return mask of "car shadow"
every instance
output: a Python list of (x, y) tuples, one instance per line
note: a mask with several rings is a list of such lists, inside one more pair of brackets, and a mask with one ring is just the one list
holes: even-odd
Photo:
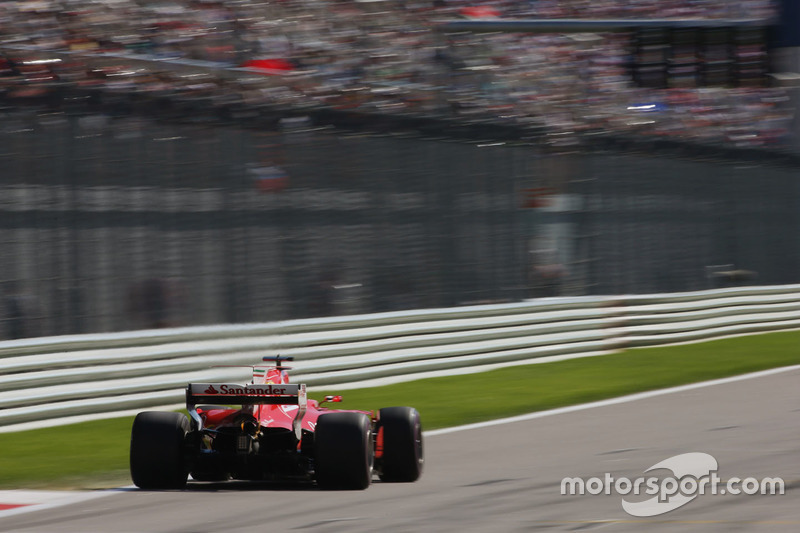
[[(153, 490), (128, 487), (119, 490), (138, 492), (195, 492), (199, 493), (208, 492), (230, 492), (277, 491), (285, 492), (290, 491), (304, 492), (308, 491), (319, 492), (341, 492), (348, 489), (325, 489), (318, 487), (315, 483), (308, 481), (289, 482), (285, 481), (248, 481), (244, 480), (216, 481), (211, 482), (190, 480), (184, 489), (170, 490), (163, 490), (159, 489)], [(383, 484), (378, 478), (372, 480), (372, 485)]]

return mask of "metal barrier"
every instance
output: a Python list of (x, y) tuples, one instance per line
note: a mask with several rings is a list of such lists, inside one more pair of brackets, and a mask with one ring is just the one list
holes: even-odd
[(277, 353), (295, 356), (294, 380), (318, 386), (360, 382), (390, 376), (402, 380), (419, 379), (437, 371), (477, 370), (499, 364), (524, 364), (548, 356), (577, 357), (630, 347), (670, 344), (741, 334), (800, 328), (800, 284), (710, 290), (684, 293), (606, 297), (547, 298), (520, 303), (423, 310), (233, 326), (202, 327), (109, 334), (70, 336), (0, 342), (0, 430), (9, 431), (20, 423), (89, 414), (113, 413), (181, 402), (186, 382), (223, 380), (246, 381), (251, 373), (243, 368), (213, 365), (253, 365), (264, 355)]

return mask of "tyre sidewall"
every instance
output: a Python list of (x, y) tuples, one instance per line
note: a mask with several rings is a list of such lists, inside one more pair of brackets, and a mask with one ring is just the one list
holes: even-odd
[(185, 486), (188, 475), (186, 460), (185, 437), (191, 426), (187, 417), (180, 413), (150, 411), (139, 413), (134, 421), (131, 434), (130, 453), (130, 472), (135, 485), (145, 489), (177, 489)]
[(378, 431), (382, 432), (382, 452), (380, 468), (382, 481), (397, 482), (412, 482), (417, 480), (422, 473), (424, 462), (421, 419), (416, 409), (409, 407), (390, 407), (379, 410)]
[(349, 412), (337, 412), (320, 415), (315, 430), (315, 474), (319, 487), (333, 489), (351, 489), (362, 490), (367, 488), (371, 482), (373, 461), (372, 427), (369, 417), (363, 413)]

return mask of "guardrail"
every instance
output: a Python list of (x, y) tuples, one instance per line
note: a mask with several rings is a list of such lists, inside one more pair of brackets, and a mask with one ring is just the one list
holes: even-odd
[(631, 347), (690, 342), (732, 335), (800, 328), (800, 285), (721, 289), (684, 293), (599, 297), (551, 298), (512, 304), (488, 305), (268, 323), (41, 338), (0, 342), (0, 430), (11, 430), (17, 424), (40, 420), (55, 420), (70, 416), (107, 413), (181, 403), (187, 381), (249, 380), (249, 370), (222, 365), (252, 365), (266, 354), (294, 355), (294, 380), (317, 386), (349, 383), (394, 376), (412, 380), (439, 371), (528, 362), (547, 356), (578, 357)]

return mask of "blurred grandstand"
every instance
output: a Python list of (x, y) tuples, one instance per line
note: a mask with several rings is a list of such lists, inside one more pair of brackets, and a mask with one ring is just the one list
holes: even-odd
[[(615, 132), (746, 146), (785, 146), (789, 141), (794, 111), (783, 89), (762, 87), (676, 88), (658, 93), (634, 87), (624, 66), (630, 54), (628, 38), (615, 35), (438, 34), (434, 29), (439, 22), (461, 17), (546, 18), (590, 17), (774, 19), (776, 7), (768, 0), (721, 2), (709, 0), (609, 0), (603, 1), (561, 0), (472, 2), (439, 0), (406, 2), (390, 0), (339, 1), (327, 0), (281, 1), (33, 0), (0, 4), (0, 50), (5, 50), (0, 90), (6, 102), (44, 101), (52, 105), (63, 98), (65, 85), (116, 94), (200, 100), (203, 108), (275, 107), (286, 109), (311, 106), (392, 116), (421, 116), (487, 121), (515, 127), (532, 127), (549, 132), (561, 143), (577, 142), (582, 133)], [(252, 67), (232, 75), (231, 68)], [(194, 71), (179, 65), (196, 65)]]

